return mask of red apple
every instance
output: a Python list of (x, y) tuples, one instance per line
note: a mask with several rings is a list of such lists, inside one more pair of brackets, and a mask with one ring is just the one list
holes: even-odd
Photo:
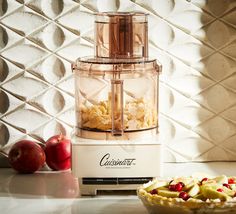
[(46, 159), (44, 151), (41, 146), (38, 145), (37, 142), (26, 140), (21, 140), (13, 145), (10, 151), (8, 156), (9, 162), (12, 167), (12, 168), (21, 173), (33, 173), (38, 170), (42, 168), (44, 164)]
[(71, 143), (70, 139), (67, 138), (61, 134), (62, 135), (56, 135), (50, 138), (46, 141), (45, 154), (46, 152), (46, 162), (49, 167), (54, 170), (65, 170), (70, 168), (71, 166), (71, 159), (70, 161), (71, 155)]

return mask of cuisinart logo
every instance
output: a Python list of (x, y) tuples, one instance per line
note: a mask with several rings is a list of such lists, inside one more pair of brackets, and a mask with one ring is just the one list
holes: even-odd
[(133, 158), (117, 159), (112, 158), (110, 154), (111, 153), (108, 153), (106, 154), (102, 157), (100, 161), (100, 165), (101, 167), (112, 168), (129, 168), (133, 165), (135, 165), (135, 160), (137, 159)]

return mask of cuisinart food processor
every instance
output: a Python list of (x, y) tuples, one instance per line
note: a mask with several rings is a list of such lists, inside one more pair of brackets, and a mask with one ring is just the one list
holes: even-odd
[(158, 139), (158, 91), (159, 75), (161, 68), (155, 59), (148, 58), (148, 31), (147, 14), (138, 12), (130, 13), (124, 13), (120, 12), (114, 13), (109, 12), (96, 14), (95, 23), (95, 56), (80, 58), (72, 65), (75, 79), (75, 99), (76, 125), (72, 142), (72, 172), (79, 180), (80, 193), (83, 195), (95, 195), (98, 191), (111, 190), (135, 190), (140, 184), (148, 181), (154, 177), (160, 176), (161, 172), (161, 145)]

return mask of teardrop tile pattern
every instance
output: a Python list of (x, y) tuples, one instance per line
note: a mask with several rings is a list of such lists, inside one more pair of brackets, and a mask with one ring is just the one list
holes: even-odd
[[(183, 0), (109, 0), (104, 1), (96, 0), (31, 0), (27, 1), (13, 0), (2, 0), (0, 6), (0, 149), (8, 152), (12, 144), (21, 139), (32, 139), (43, 142), (52, 135), (62, 133), (69, 136), (73, 128), (74, 122), (74, 82), (70, 64), (78, 57), (93, 54), (94, 35), (93, 22), (94, 18), (93, 13), (100, 11), (141, 11), (149, 13), (149, 53), (163, 64), (163, 70), (160, 79), (160, 138), (165, 146), (164, 153), (164, 160), (168, 162), (208, 161), (220, 160), (236, 161), (235, 141), (236, 137), (236, 24), (236, 2), (231, 0), (193, 0), (189, 1)], [(103, 90), (103, 83), (101, 82), (101, 90)]]

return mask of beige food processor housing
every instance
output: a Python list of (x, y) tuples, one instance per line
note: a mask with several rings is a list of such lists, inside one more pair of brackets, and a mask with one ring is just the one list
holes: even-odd
[(79, 178), (81, 195), (93, 195), (97, 193), (97, 190), (127, 190), (134, 189), (139, 185), (152, 178), (160, 175), (161, 161), (161, 148), (158, 138), (158, 90), (159, 75), (161, 68), (155, 59), (148, 58), (148, 31), (147, 14), (137, 12), (133, 13), (122, 13), (100, 13), (96, 14), (95, 27), (95, 57), (89, 57), (79, 58), (72, 66), (75, 78), (75, 94), (76, 126), (72, 144), (72, 171), (75, 176)]

